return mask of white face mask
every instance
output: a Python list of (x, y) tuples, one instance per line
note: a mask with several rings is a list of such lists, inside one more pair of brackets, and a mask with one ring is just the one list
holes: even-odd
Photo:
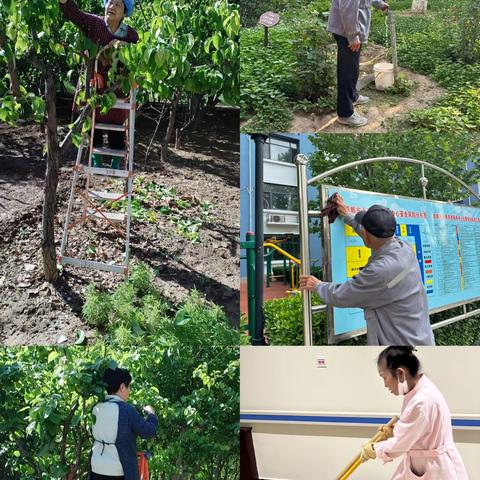
[(408, 393), (409, 392), (409, 388), (406, 380), (402, 382), (401, 383), (398, 379), (398, 395), (404, 395)]

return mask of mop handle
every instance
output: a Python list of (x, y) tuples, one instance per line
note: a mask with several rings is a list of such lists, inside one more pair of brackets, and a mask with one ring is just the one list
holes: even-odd
[[(336, 480), (346, 480), (353, 472), (362, 462), (361, 461), (360, 455), (357, 455), (347, 466), (342, 472), (339, 476), (337, 476)], [(379, 431), (371, 438), (369, 443), (376, 443), (385, 439), (383, 431)], [(385, 426), (392, 427), (395, 425), (398, 420), (398, 416), (394, 416)]]

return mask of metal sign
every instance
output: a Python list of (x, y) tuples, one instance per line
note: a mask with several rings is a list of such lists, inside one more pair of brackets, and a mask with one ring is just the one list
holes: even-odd
[(267, 28), (270, 28), (275, 26), (279, 23), (280, 19), (280, 15), (276, 13), (270, 11), (262, 14), (259, 19), (258, 23), (263, 26)]
[[(410, 244), (416, 254), (431, 314), (480, 299), (480, 208), (440, 202), (322, 185), (323, 204), (329, 196), (336, 192), (340, 193), (352, 214), (368, 208), (373, 204), (385, 205), (394, 212), (397, 222), (396, 236)], [(342, 283), (353, 277), (367, 262), (371, 252), (352, 228), (345, 224), (340, 217), (332, 224), (324, 223), (323, 249), (327, 280), (336, 283)], [(362, 309), (328, 307), (327, 312), (329, 327), (329, 340), (334, 342), (364, 333), (366, 326)]]

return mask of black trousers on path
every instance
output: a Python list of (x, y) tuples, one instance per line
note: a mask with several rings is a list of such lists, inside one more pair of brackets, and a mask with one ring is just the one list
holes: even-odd
[(333, 33), (333, 35), (337, 43), (337, 115), (340, 117), (348, 117), (352, 115), (354, 111), (353, 103), (356, 101), (359, 95), (356, 86), (359, 76), (360, 55), (361, 47), (358, 52), (353, 52), (349, 49), (347, 38)]

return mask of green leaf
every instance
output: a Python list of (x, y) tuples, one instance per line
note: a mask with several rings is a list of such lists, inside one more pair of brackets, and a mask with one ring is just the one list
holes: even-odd
[(182, 326), (187, 324), (190, 320), (190, 318), (185, 310), (182, 309), (178, 311), (175, 317), (175, 325), (178, 326)]
[(75, 345), (82, 345), (86, 343), (86, 336), (84, 331), (82, 330), (80, 330), (76, 332), (77, 338), (75, 342)]
[(216, 31), (212, 37), (212, 41), (214, 46), (217, 50), (220, 48), (221, 37)]
[(54, 350), (50, 352), (47, 359), (47, 362), (50, 363), (54, 361), (56, 359), (61, 355), (59, 351), (58, 350)]
[(156, 51), (155, 58), (155, 62), (158, 68), (162, 67), (169, 57), (169, 53), (167, 49), (165, 48), (160, 48)]

